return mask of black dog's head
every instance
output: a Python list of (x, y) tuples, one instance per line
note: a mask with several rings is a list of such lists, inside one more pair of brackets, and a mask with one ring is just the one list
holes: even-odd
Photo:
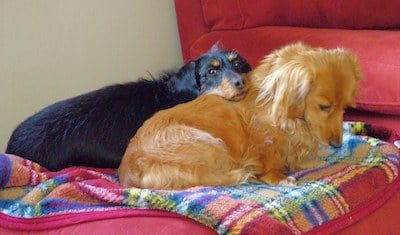
[(229, 100), (238, 100), (243, 97), (247, 90), (244, 78), (242, 78), (241, 74), (251, 71), (251, 67), (246, 60), (235, 51), (231, 50), (219, 50), (217, 45), (214, 45), (209, 52), (204, 54), (197, 59), (192, 61), (190, 61), (181, 68), (178, 73), (178, 79), (180, 80), (177, 84), (179, 90), (192, 89), (196, 89), (197, 95), (204, 94), (215, 94), (223, 97)]

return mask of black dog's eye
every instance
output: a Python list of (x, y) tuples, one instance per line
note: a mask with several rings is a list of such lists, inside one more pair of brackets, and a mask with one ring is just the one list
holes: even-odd
[(331, 108), (331, 107), (332, 106), (328, 105), (319, 104), (320, 111), (321, 110), (327, 112), (329, 112)]
[(240, 69), (241, 71), (242, 63), (239, 61), (235, 61), (233, 65), (235, 69), (239, 71)]
[(208, 70), (208, 74), (212, 75), (217, 73), (217, 69), (213, 68), (211, 68)]

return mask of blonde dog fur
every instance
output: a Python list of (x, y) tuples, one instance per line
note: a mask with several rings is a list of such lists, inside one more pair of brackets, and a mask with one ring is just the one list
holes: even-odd
[(319, 144), (329, 144), (338, 148), (342, 143), (342, 128), (343, 114), (346, 107), (353, 106), (358, 82), (361, 78), (360, 67), (356, 57), (348, 51), (339, 48), (330, 50), (310, 47), (301, 43), (296, 43), (277, 50), (266, 56), (257, 68), (247, 75), (248, 93), (245, 98), (237, 102), (232, 102), (215, 95), (203, 95), (192, 101), (157, 113), (145, 122), (132, 139), (124, 155), (118, 171), (121, 184), (128, 187), (132, 186), (144, 188), (173, 189), (182, 189), (199, 185), (208, 186), (237, 184), (249, 181), (259, 181), (273, 185), (295, 185), (295, 179), (284, 175), (284, 171), (319, 165), (313, 161), (307, 161), (311, 156), (315, 156)]

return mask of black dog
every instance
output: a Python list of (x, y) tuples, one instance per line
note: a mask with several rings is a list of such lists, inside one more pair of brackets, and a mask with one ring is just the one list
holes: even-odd
[[(124, 84), (113, 85), (72, 98), (58, 102), (47, 107), (25, 120), (15, 129), (10, 138), (6, 151), (11, 154), (15, 154), (38, 163), (50, 170), (55, 171), (72, 166), (86, 166), (108, 168), (117, 168), (119, 164), (130, 139), (142, 124), (157, 111), (171, 107), (194, 99), (202, 93), (218, 85), (214, 81), (220, 74), (221, 69), (229, 69), (238, 73), (245, 73), (251, 70), (250, 66), (244, 58), (234, 51), (221, 51), (214, 47), (210, 51), (199, 58), (184, 65), (181, 69), (170, 71), (162, 75), (160, 79), (141, 80)], [(216, 66), (213, 62), (215, 57), (223, 63)], [(236, 86), (242, 86), (241, 81), (234, 81)]]

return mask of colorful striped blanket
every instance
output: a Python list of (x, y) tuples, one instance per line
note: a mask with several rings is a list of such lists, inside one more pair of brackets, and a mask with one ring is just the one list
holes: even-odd
[[(133, 209), (157, 209), (180, 214), (191, 218), (215, 230), (220, 234), (265, 234), (266, 230), (270, 234), (300, 234), (317, 230), (321, 227), (346, 215), (353, 214), (347, 225), (357, 220), (356, 211), (373, 202), (379, 206), (399, 189), (398, 177), (399, 159), (399, 151), (395, 146), (371, 137), (353, 135), (350, 131), (360, 124), (345, 123), (344, 145), (340, 148), (321, 147), (319, 154), (326, 162), (326, 166), (319, 168), (287, 173), (297, 179), (299, 187), (283, 187), (271, 186), (259, 183), (249, 183), (227, 187), (196, 187), (181, 191), (152, 190), (133, 188), (124, 188), (120, 186), (114, 169), (99, 169), (76, 167), (68, 168), (58, 172), (50, 172), (37, 164), (14, 155), (0, 154), (0, 212), (2, 222), (1, 226), (11, 227), (16, 224), (8, 221), (14, 219), (33, 219), (75, 215), (82, 215), (81, 222), (85, 220), (88, 212), (95, 214), (100, 212), (106, 217), (108, 212), (121, 212)], [(63, 225), (69, 224), (66, 219)]]

